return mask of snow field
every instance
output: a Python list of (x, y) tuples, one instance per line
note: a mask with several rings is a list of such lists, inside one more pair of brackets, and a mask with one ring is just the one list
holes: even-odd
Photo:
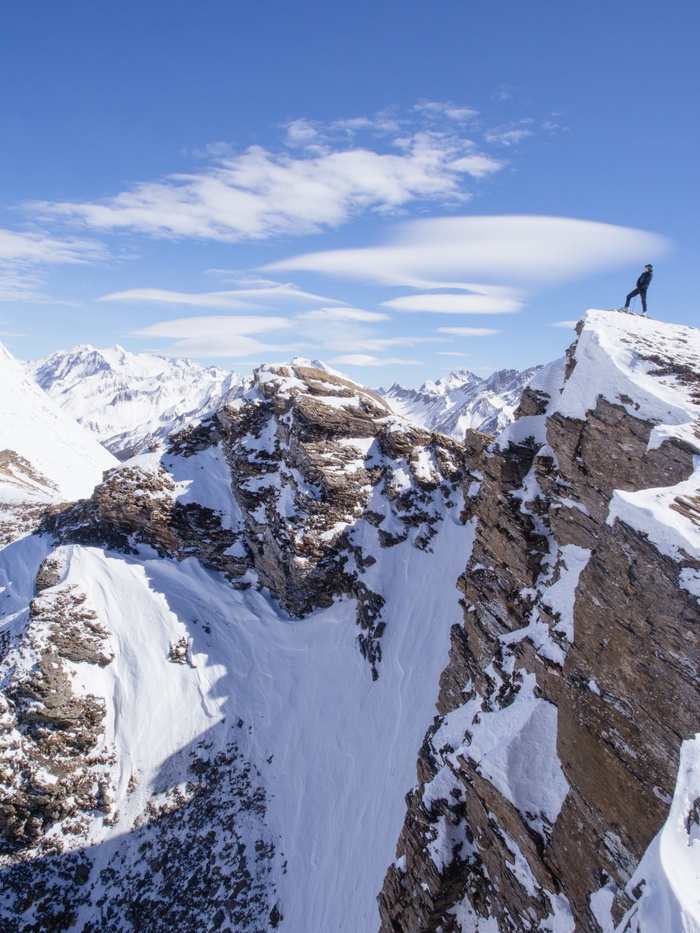
[[(115, 749), (118, 822), (111, 827), (94, 820), (89, 841), (93, 846), (128, 832), (154, 792), (163, 791), (164, 764), (200, 737), (222, 748), (235, 727), (236, 739), (262, 775), (267, 795), (267, 827), (277, 840), (276, 889), (284, 919), (278, 928), (286, 933), (375, 933), (379, 922), (376, 900), (403, 824), (406, 792), (416, 783), (415, 764), (422, 738), (433, 717), (439, 676), (447, 661), (450, 627), (462, 619), (457, 590), (450, 584), (426, 587), (427, 580), (455, 580), (469, 557), (473, 531), (457, 522), (458, 503), (432, 543), (435, 551), (414, 549), (408, 542), (382, 550), (382, 565), (370, 568), (364, 581), (387, 598), (379, 680), (372, 681), (370, 668), (356, 648), (355, 600), (344, 600), (301, 621), (287, 617), (264, 592), (235, 590), (220, 576), (205, 570), (193, 559), (177, 563), (144, 551), (136, 558), (75, 546), (68, 547), (66, 584), (77, 584), (110, 632), (110, 649), (116, 657), (107, 667), (73, 664), (75, 690), (108, 698), (107, 743)], [(40, 553), (35, 553), (22, 584), (20, 598), (29, 599)], [(190, 665), (170, 661), (171, 646), (185, 636)], [(373, 538), (377, 551), (376, 530), (367, 525), (365, 533)], [(173, 773), (169, 782), (188, 779)]]
[[(52, 485), (37, 489), (43, 499), (70, 500), (89, 495), (96, 484), (101, 481), (103, 471), (117, 465), (116, 459), (68, 415), (62, 411), (23, 370), (20, 363), (0, 344), (0, 397), (2, 401), (2, 422), (0, 426), (0, 450), (12, 451), (24, 458), (42, 477)], [(6, 487), (10, 484), (2, 483), (3, 501), (22, 501), (22, 491)]]

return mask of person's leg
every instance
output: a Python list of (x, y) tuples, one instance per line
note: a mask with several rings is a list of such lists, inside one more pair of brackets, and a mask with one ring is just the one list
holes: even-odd
[(632, 292), (627, 295), (624, 306), (625, 308), (629, 308), (630, 304), (630, 300), (634, 297), (640, 294), (640, 290), (636, 287)]
[(647, 314), (646, 293), (647, 289), (643, 289), (639, 291), (641, 299), (642, 309), (642, 313), (645, 317)]

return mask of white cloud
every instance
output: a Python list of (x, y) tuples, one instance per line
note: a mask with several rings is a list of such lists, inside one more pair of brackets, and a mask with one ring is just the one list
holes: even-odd
[(474, 337), (495, 335), (502, 332), (499, 330), (484, 328), (458, 327), (441, 327), (436, 330), (441, 333), (464, 337)]
[(522, 306), (522, 302), (485, 295), (433, 293), (434, 294), (419, 294), (397, 298), (382, 302), (382, 305), (396, 310), (408, 312), (427, 312), (457, 314), (499, 314), (517, 312)]
[(108, 253), (104, 246), (92, 240), (79, 238), (58, 238), (43, 232), (18, 232), (0, 228), (0, 300), (41, 302), (50, 300), (43, 292), (44, 276), (41, 270), (48, 265), (87, 263), (107, 258)]
[(478, 116), (479, 112), (473, 108), (461, 107), (448, 102), (424, 101), (414, 106), (415, 110), (434, 117), (445, 117), (458, 122), (466, 122)]
[(35, 272), (4, 268), (0, 261), (0, 301), (26, 301), (39, 302), (46, 301), (47, 297), (42, 289), (44, 278)]
[(397, 365), (423, 365), (424, 361), (394, 358), (380, 358), (366, 354), (349, 354), (334, 358), (329, 362), (339, 364), (357, 366), (374, 366)]
[(533, 130), (528, 126), (534, 122), (531, 118), (526, 118), (516, 123), (498, 127), (492, 129), (485, 134), (487, 141), (505, 146), (511, 146), (517, 144), (523, 139), (528, 137), (534, 135)]
[(155, 351), (170, 355), (192, 357), (231, 357), (242, 358), (255, 355), (263, 360), (274, 354), (281, 354), (287, 357), (297, 353), (309, 345), (299, 342), (290, 343), (282, 346), (262, 343), (248, 335), (290, 328), (290, 322), (283, 318), (248, 316), (237, 316), (223, 317), (213, 316), (180, 319), (156, 323), (135, 332), (131, 336), (150, 338), (160, 337), (174, 339), (175, 343)]
[[(471, 197), (466, 183), (499, 171), (506, 163), (482, 150), (477, 143), (460, 135), (460, 126), (473, 112), (468, 108), (432, 104), (404, 119), (386, 113), (326, 124), (300, 119), (286, 125), (286, 151), (275, 152), (255, 145), (240, 153), (228, 151), (220, 144), (208, 150), (209, 165), (200, 172), (171, 175), (159, 180), (143, 182), (101, 201), (73, 202), (38, 202), (26, 206), (46, 217), (67, 219), (97, 230), (129, 229), (161, 237), (191, 237), (228, 241), (257, 240), (277, 235), (308, 234), (339, 225), (364, 212), (392, 213), (414, 202), (461, 204)], [(361, 146), (357, 137), (362, 132), (372, 139)], [(383, 139), (381, 151), (376, 141)]]
[(223, 338), (263, 332), (287, 328), (292, 326), (287, 319), (278, 317), (248, 316), (236, 316), (223, 317), (219, 316), (185, 318), (156, 323), (134, 332), (133, 336), (180, 338), (189, 338), (194, 336)]
[(523, 289), (591, 276), (626, 264), (638, 262), (667, 251), (670, 243), (663, 237), (644, 231), (590, 221), (548, 216), (464, 216), (404, 222), (397, 227), (387, 245), (366, 248), (318, 252), (297, 256), (269, 265), (266, 270), (303, 270), (390, 286), (408, 286), (418, 288), (451, 288), (516, 300)]
[(286, 144), (292, 147), (304, 147), (312, 143), (317, 143), (320, 134), (318, 130), (311, 121), (304, 119), (299, 119), (292, 121), (285, 125), (286, 133), (285, 140)]
[(42, 232), (35, 233), (31, 232), (27, 233), (17, 232), (0, 228), (0, 263), (52, 264), (75, 263), (84, 263), (107, 257), (107, 249), (101, 244), (91, 240), (80, 238), (57, 238)]
[(341, 304), (334, 299), (302, 291), (290, 283), (282, 284), (260, 279), (243, 280), (242, 284), (252, 284), (256, 287), (240, 288), (232, 290), (198, 293), (186, 293), (154, 288), (133, 289), (109, 294), (98, 298), (99, 301), (131, 301), (189, 305), (199, 307), (224, 310), (276, 309), (281, 305), (291, 304), (325, 302)]
[(576, 327), (578, 321), (561, 321), (551, 324), (550, 326), (562, 328), (567, 328), (572, 329)]
[(339, 341), (327, 339), (322, 342), (322, 346), (337, 349), (341, 349), (361, 351), (380, 352), (391, 347), (412, 347), (419, 344), (442, 342), (444, 338), (424, 337), (365, 338), (364, 338), (359, 338)]
[[(370, 355), (384, 352), (390, 348), (411, 347), (421, 344), (444, 342), (447, 338), (437, 336), (411, 336), (377, 337), (367, 325), (388, 320), (388, 315), (351, 308), (322, 308), (296, 314), (289, 318), (276, 316), (254, 315), (206, 316), (175, 319), (152, 324), (133, 332), (131, 336), (143, 338), (163, 338), (177, 341), (157, 351), (162, 353), (192, 357), (248, 357), (255, 354), (262, 358), (281, 354), (285, 357), (310, 349), (316, 354), (342, 351), (354, 361), (360, 358), (372, 358), (377, 364), (398, 361), (382, 359)], [(292, 332), (296, 340), (274, 345), (260, 342), (252, 336), (277, 331)]]
[[(296, 333), (314, 345), (318, 354), (324, 351), (343, 352), (347, 354), (368, 354), (381, 353), (392, 347), (412, 347), (420, 344), (444, 342), (446, 337), (402, 335), (386, 337), (378, 336), (374, 328), (367, 326), (387, 320), (390, 316), (361, 310), (341, 308), (339, 309), (322, 309), (296, 315), (291, 319)], [(319, 327), (319, 320), (323, 320), (323, 326)]]
[(348, 307), (337, 307), (335, 308), (322, 308), (302, 313), (296, 316), (298, 320), (315, 321), (345, 322), (350, 321), (372, 323), (389, 320), (390, 316), (386, 314)]
[(453, 170), (467, 173), (473, 177), (479, 179), (486, 177), (503, 167), (504, 163), (483, 155), (477, 154), (463, 157), (454, 161), (451, 166)]

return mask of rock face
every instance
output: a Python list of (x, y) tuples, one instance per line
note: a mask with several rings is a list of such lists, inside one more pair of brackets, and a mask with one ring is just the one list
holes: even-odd
[(3, 679), (2, 714), (2, 776), (0, 811), (1, 854), (10, 855), (31, 847), (41, 854), (62, 852), (65, 836), (85, 828), (92, 810), (104, 808), (107, 797), (109, 753), (93, 754), (102, 739), (106, 708), (104, 698), (90, 694), (78, 695), (72, 687), (67, 661), (106, 666), (112, 659), (105, 645), (108, 635), (94, 611), (86, 605), (86, 597), (73, 586), (60, 586), (64, 570), (57, 559), (46, 559), (37, 575), (38, 596), (32, 601), (24, 631), (3, 630), (0, 675)]
[[(48, 514), (42, 528), (61, 542), (105, 546), (135, 553), (137, 545), (152, 545), (162, 557), (196, 557), (205, 567), (224, 573), (238, 587), (250, 586), (251, 580), (269, 589), (285, 611), (298, 618), (345, 595), (357, 600), (358, 643), (376, 675), (381, 653), (383, 595), (369, 590), (362, 579), (363, 570), (377, 560), (359, 544), (365, 522), (376, 529), (385, 548), (410, 539), (417, 548), (427, 548), (441, 518), (434, 499), (445, 501), (459, 491), (466, 472), (461, 447), (442, 435), (425, 431), (394, 416), (380, 397), (328, 372), (302, 365), (264, 368), (256, 372), (252, 388), (244, 397), (194, 426), (172, 436), (161, 460), (146, 459), (109, 472), (90, 499)], [(231, 506), (227, 521), (220, 511), (178, 498), (176, 462), (215, 457), (229, 475)]]
[(497, 436), (470, 429), (461, 442), (395, 415), (383, 397), (307, 361), (260, 367), (247, 391), (118, 466), (111, 459), (98, 485), (81, 480), (82, 498), (65, 495), (36, 444), (14, 445), (0, 452), (0, 492), (15, 511), (0, 549), (0, 930), (129, 933), (138, 930), (380, 933), (613, 933), (679, 933), (700, 923), (700, 863), (700, 685), (700, 479), (700, 338), (697, 331), (613, 313), (589, 312), (567, 357), (541, 370), (523, 391), (516, 420)]
[[(129, 931), (142, 928), (179, 931), (305, 929), (309, 911), (334, 930), (355, 896), (358, 883), (338, 878), (345, 900), (340, 908), (329, 886), (337, 877), (334, 833), (344, 812), (342, 837), (353, 835), (358, 809), (391, 826), (383, 835), (384, 856), (346, 859), (365, 889), (356, 929), (376, 925), (375, 896), (400, 825), (403, 795), (410, 785), (414, 751), (433, 710), (435, 684), (458, 607), (456, 591), (437, 597), (423, 584), (449, 565), (457, 573), (456, 542), (471, 539), (463, 511), (463, 488), (472, 482), (460, 443), (396, 417), (380, 397), (330, 372), (301, 363), (259, 369), (246, 395), (170, 437), (165, 445), (108, 470), (91, 495), (76, 502), (44, 502), (39, 535), (16, 539), (17, 553), (0, 554), (0, 583), (7, 582), (11, 598), (0, 606), (5, 637), (2, 667), (4, 745), (8, 753), (0, 791), (0, 918), (18, 929)], [(315, 908), (308, 892), (310, 857), (325, 872)], [(386, 775), (387, 747), (400, 747), (401, 766)]]
[[(442, 675), (436, 722), (426, 736), (418, 766), (420, 784), (410, 795), (405, 825), (380, 898), (381, 932), (513, 930), (661, 930), (642, 924), (645, 894), (660, 880), (634, 871), (666, 819), (676, 783), (681, 747), (699, 728), (700, 615), (697, 583), (699, 560), (696, 505), (700, 369), (697, 335), (686, 328), (668, 328), (592, 312), (568, 362), (540, 374), (524, 397), (517, 422), (481, 455), (482, 481), (469, 506), (477, 521), (474, 549), (458, 585), (463, 594), (464, 622), (453, 629), (450, 663)], [(689, 835), (693, 825), (692, 805), (684, 820)]]

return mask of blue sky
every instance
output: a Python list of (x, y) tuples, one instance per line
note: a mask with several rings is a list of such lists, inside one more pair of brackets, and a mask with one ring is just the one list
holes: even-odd
[(504, 366), (521, 369), (560, 356), (572, 338), (570, 326), (589, 307), (619, 307), (647, 261), (656, 266), (648, 304), (656, 318), (697, 326), (698, 208), (698, 6), (684, 2), (544, 0), (355, 0), (354, 4), (284, 0), (148, 0), (27, 0), (4, 6), (0, 46), (2, 161), (0, 199), (0, 339), (21, 359), (84, 343), (185, 356), (242, 372), (299, 355), (321, 359), (366, 384), (417, 384), (461, 367), (484, 375)]

